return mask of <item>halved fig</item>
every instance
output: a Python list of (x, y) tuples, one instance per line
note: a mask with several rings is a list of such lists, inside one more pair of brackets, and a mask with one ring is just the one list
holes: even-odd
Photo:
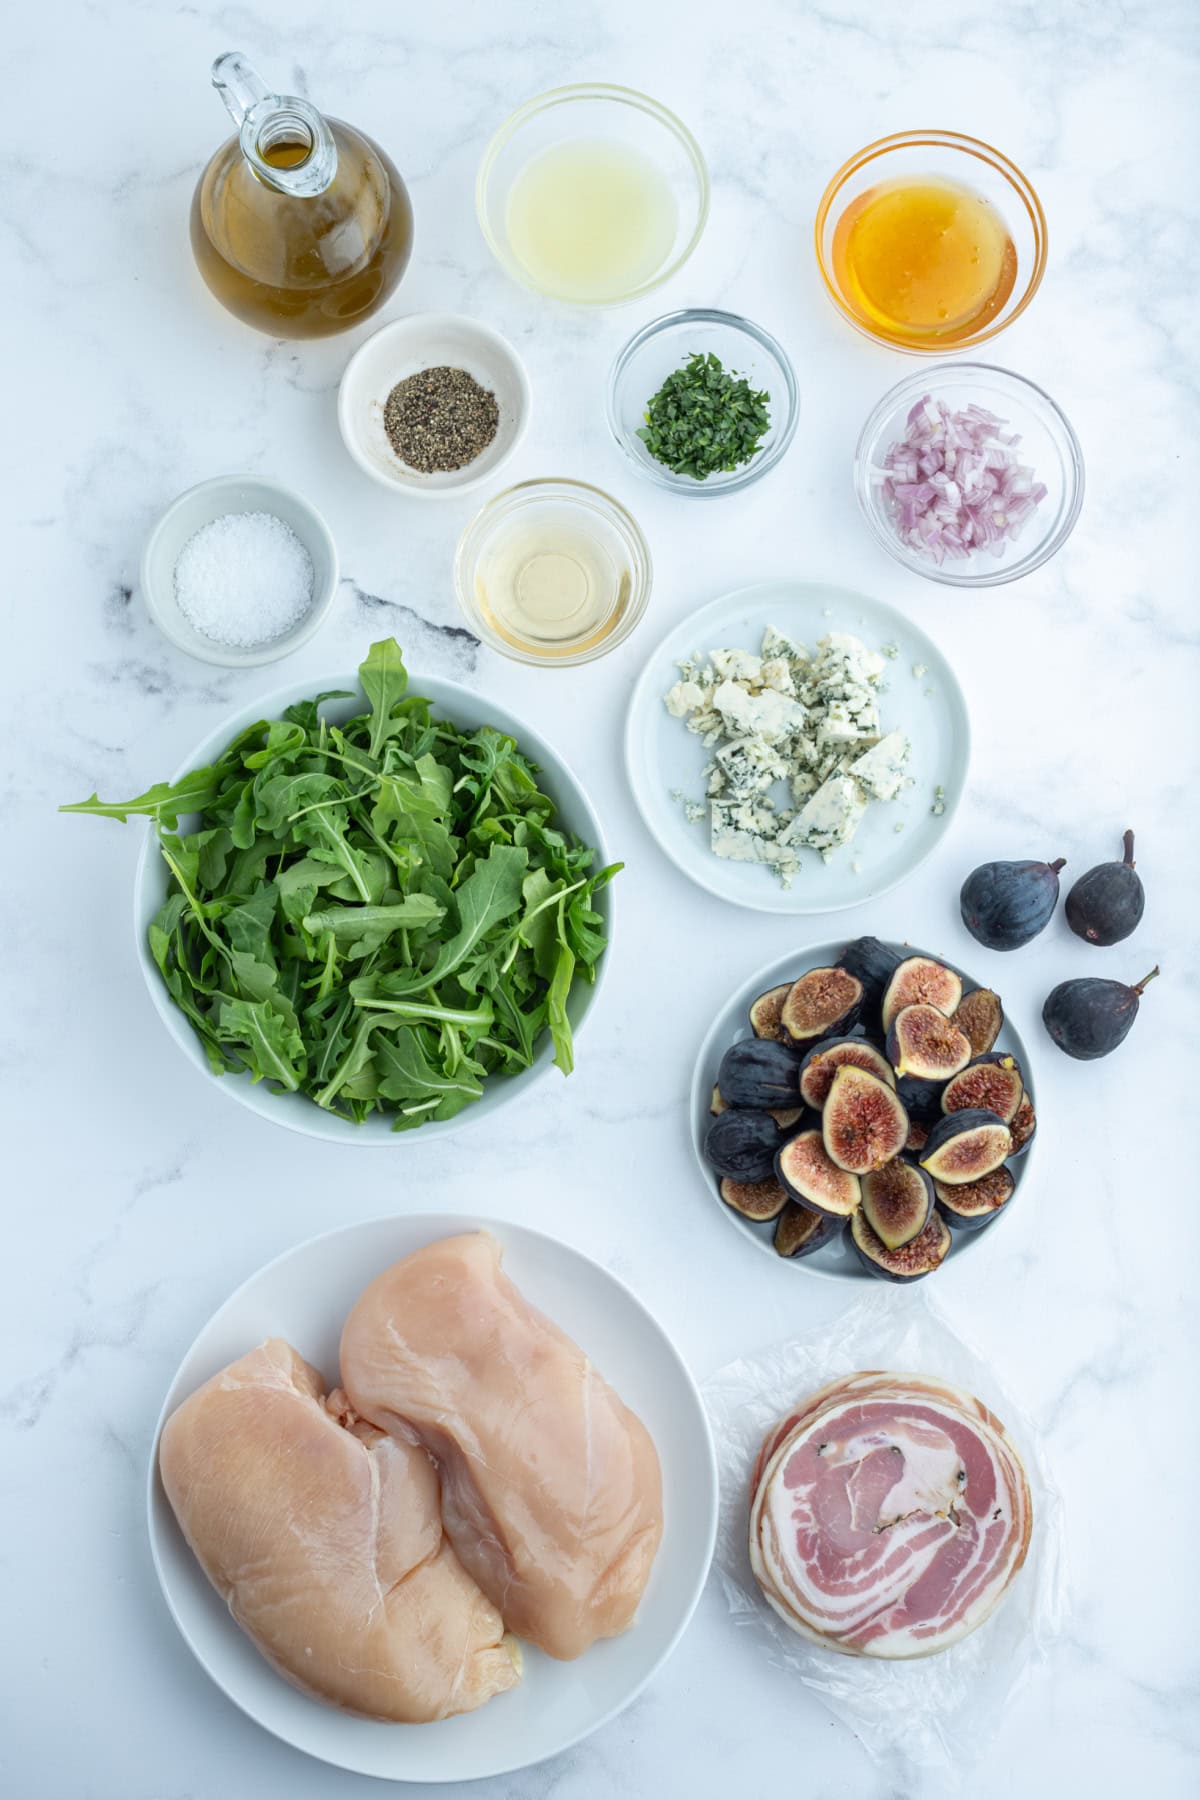
[(838, 959), (839, 966), (847, 970), (862, 983), (866, 1008), (878, 1019), (884, 991), (901, 958), (896, 952), (873, 936), (863, 936), (846, 945)]
[(776, 1175), (792, 1197), (812, 1211), (843, 1220), (857, 1210), (861, 1195), (858, 1176), (835, 1165), (825, 1150), (821, 1131), (815, 1128), (800, 1132), (778, 1150), (774, 1163)]
[(980, 987), (965, 995), (952, 1015), (952, 1022), (967, 1036), (975, 1056), (984, 1055), (993, 1048), (1004, 1022), (1004, 1015), (999, 996), (992, 989)]
[(803, 1042), (849, 1032), (857, 1021), (863, 1002), (863, 984), (841, 966), (811, 969), (793, 984), (782, 1006), (780, 1020), (784, 1032), (792, 1040)]
[(765, 1110), (775, 1107), (790, 1107), (797, 1103), (800, 1059), (796, 1051), (784, 1043), (753, 1037), (735, 1043), (726, 1050), (718, 1069), (718, 1084), (722, 1097), (730, 1106)]
[(880, 1168), (901, 1151), (908, 1137), (909, 1117), (897, 1094), (878, 1077), (850, 1064), (837, 1069), (822, 1114), (822, 1137), (827, 1154), (839, 1168), (860, 1175)]
[(767, 1109), (781, 1131), (789, 1131), (799, 1124), (804, 1115), (806, 1109), (802, 1106), (784, 1108), (771, 1108)]
[(1022, 1073), (1015, 1059), (1009, 1053), (978, 1056), (962, 1071), (950, 1079), (942, 1090), (941, 1109), (945, 1115), (970, 1109), (980, 1109), (992, 1112), (1010, 1126), (1018, 1110), (1024, 1093)]
[(784, 1001), (792, 986), (792, 982), (785, 982), (766, 991), (754, 1000), (749, 1010), (749, 1022), (756, 1037), (767, 1039), (783, 1039), (784, 1035), (780, 1022), (780, 1015)]
[(955, 1011), (962, 998), (962, 981), (956, 973), (933, 959), (921, 956), (913, 956), (899, 963), (885, 988), (881, 1005), (882, 1024), (885, 1031), (889, 1030), (895, 1017), (903, 1008), (920, 1004), (932, 1006), (948, 1018)]
[(719, 1085), (715, 1084), (712, 1088), (709, 1111), (715, 1117), (727, 1110), (728, 1104), (721, 1094)]
[(808, 1256), (834, 1238), (842, 1227), (843, 1221), (826, 1215), (820, 1214), (789, 1200), (779, 1216), (774, 1236), (774, 1248), (781, 1257), (798, 1258)]
[(991, 1222), (1010, 1199), (1015, 1189), (1015, 1181), (1007, 1167), (1002, 1165), (978, 1180), (957, 1185), (935, 1182), (934, 1186), (938, 1208), (952, 1229), (976, 1230)]
[(767, 1112), (730, 1108), (718, 1116), (708, 1128), (704, 1141), (704, 1157), (719, 1175), (746, 1182), (765, 1180), (772, 1174), (780, 1133)]
[(944, 1221), (935, 1209), (921, 1233), (899, 1249), (889, 1250), (870, 1225), (860, 1209), (851, 1219), (851, 1238), (860, 1259), (872, 1275), (894, 1282), (910, 1282), (921, 1278), (938, 1269), (950, 1248), (951, 1235)]
[(928, 1223), (934, 1200), (933, 1184), (929, 1176), (910, 1158), (899, 1156), (881, 1168), (866, 1175), (862, 1181), (862, 1212), (871, 1227), (889, 1251), (901, 1248), (923, 1231)]
[(765, 1179), (748, 1183), (724, 1176), (719, 1185), (720, 1197), (725, 1203), (745, 1217), (756, 1222), (764, 1222), (776, 1219), (788, 1202), (787, 1192), (773, 1175)]
[(1031, 1100), (1027, 1092), (1023, 1092), (1018, 1109), (1009, 1126), (1013, 1141), (1012, 1157), (1019, 1156), (1025, 1152), (1033, 1138), (1037, 1128), (1036, 1114)]
[[(899, 1078), (909, 1076), (943, 1083), (964, 1068), (970, 1060), (971, 1048), (968, 1038), (937, 1008), (927, 1003), (918, 1003), (904, 1008), (894, 1016), (888, 1035), (887, 1046), (888, 1059)], [(722, 1079), (722, 1091), (731, 1099)]]
[(918, 1152), (923, 1149), (927, 1141), (929, 1128), (928, 1124), (910, 1113), (910, 1125), (908, 1138), (904, 1149), (911, 1154)]
[(896, 1085), (894, 1073), (883, 1054), (861, 1037), (842, 1037), (822, 1040), (809, 1051), (800, 1066), (799, 1082), (801, 1098), (808, 1105), (819, 1111), (823, 1107), (838, 1067), (851, 1064), (875, 1075), (892, 1087)]
[(1012, 1138), (1007, 1125), (995, 1115), (982, 1109), (970, 1109), (942, 1117), (932, 1128), (925, 1147), (920, 1156), (920, 1164), (934, 1179), (952, 1187), (975, 1181), (992, 1172), (1012, 1153)]

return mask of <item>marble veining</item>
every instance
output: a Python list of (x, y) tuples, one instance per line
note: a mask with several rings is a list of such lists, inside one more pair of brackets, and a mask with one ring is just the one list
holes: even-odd
[[(747, 0), (734, 11), (686, 0), (613, 0), (604, 8), (499, 0), (409, 10), (260, 0), (216, 8), (68, 0), (9, 19), (0, 181), (8, 347), (5, 392), (7, 574), (0, 880), (5, 975), (0, 1034), (7, 1226), (0, 1385), (1, 1789), (19, 1800), (344, 1800), (377, 1790), (280, 1746), (242, 1717), (199, 1672), (160, 1602), (143, 1529), (145, 1467), (163, 1391), (197, 1329), (245, 1276), (302, 1237), (410, 1205), (483, 1210), (555, 1231), (626, 1279), (661, 1317), (697, 1374), (843, 1311), (852, 1291), (772, 1264), (739, 1242), (695, 1177), (685, 1102), (695, 1049), (730, 988), (758, 965), (847, 929), (929, 944), (999, 988), (1034, 1057), (1041, 1130), (1019, 1209), (978, 1253), (942, 1271), (937, 1298), (1035, 1420), (1067, 1513), (1071, 1613), (1050, 1664), (1015, 1699), (985, 1759), (971, 1772), (916, 1773), (899, 1752), (882, 1765), (733, 1627), (714, 1584), (666, 1670), (619, 1720), (556, 1762), (489, 1785), (494, 1800), (707, 1799), (797, 1791), (826, 1800), (919, 1800), (969, 1788), (981, 1800), (1140, 1792), (1181, 1800), (1200, 1784), (1194, 1509), (1197, 1221), (1194, 1182), (1196, 623), (1197, 121), (1200, 27), (1194, 0), (1045, 0), (1040, 4)], [(173, 769), (222, 716), (275, 686), (340, 673), (384, 633), (400, 637), (414, 671), (459, 680), (528, 719), (576, 765), (621, 860), (614, 959), (567, 1084), (554, 1076), (491, 1130), (369, 1155), (272, 1131), (187, 1067), (166, 1041), (135, 964), (129, 889), (143, 827), (56, 816), (59, 801), (135, 793)], [(222, 314), (194, 274), (186, 237), (190, 190), (225, 128), (207, 65), (236, 45), (275, 79), (378, 136), (409, 180), (416, 216), (416, 256), (389, 311), (464, 310), (488, 319), (516, 343), (535, 384), (529, 436), (499, 482), (558, 473), (608, 486), (640, 519), (656, 563), (650, 615), (622, 649), (584, 671), (532, 670), (494, 656), (459, 620), (449, 575), (456, 536), (489, 491), (424, 505), (376, 489), (346, 457), (336, 429), (336, 383), (366, 329), (329, 342), (272, 343)], [(889, 599), (938, 638), (969, 696), (975, 751), (966, 804), (935, 858), (887, 900), (807, 923), (737, 912), (684, 883), (647, 836), (624, 785), (623, 709), (646, 652), (669, 626), (723, 591), (788, 573)], [(1050, 218), (1050, 267), (1034, 306), (984, 354), (1045, 384), (1079, 430), (1089, 471), (1083, 518), (1063, 555), (1017, 587), (966, 597), (900, 573), (858, 519), (848, 471), (861, 420), (912, 363), (858, 339), (825, 302), (811, 254), (811, 217), (828, 173), (871, 138), (923, 123), (974, 131), (1027, 168)], [(677, 110), (701, 139), (714, 181), (710, 226), (691, 263), (646, 303), (604, 314), (543, 305), (493, 266), (473, 218), (473, 176), (486, 139), (515, 103), (550, 86), (593, 77), (643, 87)], [(315, 500), (337, 538), (344, 577), (330, 621), (310, 644), (275, 668), (230, 672), (189, 661), (157, 634), (138, 593), (138, 560), (152, 521), (184, 486), (238, 468), (269, 474)], [(702, 302), (740, 309), (782, 338), (800, 374), (802, 424), (781, 468), (743, 495), (698, 507), (642, 484), (606, 433), (603, 383), (627, 335), (659, 312)], [(1125, 825), (1134, 826), (1149, 905), (1136, 938), (1103, 954), (1072, 939), (1061, 919), (1017, 956), (982, 952), (961, 930), (955, 896), (966, 870), (990, 856), (1066, 856), (1068, 877), (1116, 852)], [(1047, 990), (1069, 974), (1140, 975), (1163, 964), (1124, 1050), (1091, 1067), (1058, 1056), (1037, 1020)]]

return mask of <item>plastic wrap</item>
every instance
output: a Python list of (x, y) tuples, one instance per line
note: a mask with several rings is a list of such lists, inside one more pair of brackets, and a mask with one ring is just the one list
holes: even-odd
[[(775, 1664), (800, 1678), (878, 1759), (961, 1772), (985, 1749), (1007, 1703), (1043, 1661), (1063, 1626), (1066, 1604), (1061, 1499), (1046, 1469), (1033, 1425), (996, 1381), (988, 1364), (958, 1335), (935, 1304), (921, 1296), (874, 1292), (829, 1324), (725, 1366), (702, 1386), (715, 1432), (721, 1476), (721, 1509), (714, 1569), (735, 1622)], [(764, 1599), (751, 1571), (747, 1545), (750, 1472), (763, 1438), (795, 1402), (842, 1374), (872, 1369), (933, 1374), (973, 1393), (996, 1410), (1025, 1463), (1034, 1511), (1029, 1556), (993, 1616), (973, 1634), (940, 1654), (914, 1661), (890, 1662), (823, 1651), (789, 1630)]]

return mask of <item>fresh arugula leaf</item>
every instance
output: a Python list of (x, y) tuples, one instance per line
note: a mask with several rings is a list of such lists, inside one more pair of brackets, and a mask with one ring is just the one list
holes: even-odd
[[(373, 647), (361, 670), (370, 710), (337, 726), (321, 719), (322, 694), (288, 708), (283, 718), (247, 726), (209, 767), (120, 804), (92, 799), (68, 810), (152, 818), (170, 875), (169, 896), (147, 932), (150, 950), (167, 992), (195, 1029), (213, 1073), (246, 1072), (356, 1122), (382, 1112), (399, 1131), (449, 1117), (479, 1097), (487, 1081), (529, 1067), (548, 1033), (559, 1068), (572, 1067), (569, 997), (576, 980), (593, 980), (605, 933), (592, 898), (619, 866), (593, 873), (594, 852), (563, 833), (532, 765), (507, 734), (487, 726), (467, 732), (432, 714), (428, 701), (410, 694), (399, 648), (390, 640)], [(198, 813), (198, 829), (181, 834), (179, 818)]]

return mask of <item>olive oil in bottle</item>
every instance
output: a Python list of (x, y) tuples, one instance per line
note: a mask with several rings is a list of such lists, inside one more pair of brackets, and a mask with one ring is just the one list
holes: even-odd
[(407, 267), (412, 245), (412, 210), (405, 185), (390, 159), (368, 137), (340, 121), (326, 118), (301, 97), (272, 95), (239, 53), (226, 53), (213, 66), (213, 80), (239, 130), (211, 159), (194, 193), (190, 237), (199, 271), (216, 298), (241, 320), (271, 335), (294, 338), (327, 335), (352, 327), (375, 312), (392, 293)]

